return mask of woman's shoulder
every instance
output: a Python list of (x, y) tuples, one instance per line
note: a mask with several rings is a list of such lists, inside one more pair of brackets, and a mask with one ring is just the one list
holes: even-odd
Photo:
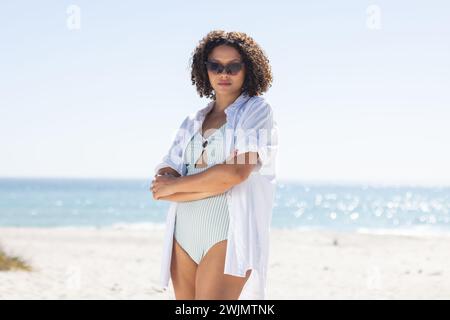
[(212, 105), (210, 101), (205, 108), (205, 106), (195, 109), (197, 110), (192, 111), (186, 115), (185, 116), (180, 127), (187, 127), (194, 122), (200, 118), (202, 114), (206, 114), (210, 109)]
[(242, 115), (244, 115), (251, 116), (257, 114), (255, 113), (262, 114), (260, 113), (267, 114), (265, 113), (270, 114), (273, 112), (271, 104), (266, 97), (262, 96), (252, 96), (247, 102), (242, 109)]
[(213, 107), (214, 101), (209, 101), (206, 106), (203, 106), (198, 108), (194, 111), (188, 114), (187, 119), (190, 119), (188, 120), (193, 121), (199, 119), (202, 115), (206, 115), (211, 109)]
[[(241, 116), (250, 116), (250, 117), (256, 113), (261, 114), (269, 114), (273, 113), (271, 104), (266, 97), (262, 96), (252, 96), (242, 105), (241, 110)], [(208, 112), (213, 106), (214, 101), (210, 101), (206, 106), (201, 107), (194, 111), (188, 114), (184, 119), (181, 127), (186, 128), (193, 124), (194, 122), (199, 120), (202, 116), (208, 113)]]

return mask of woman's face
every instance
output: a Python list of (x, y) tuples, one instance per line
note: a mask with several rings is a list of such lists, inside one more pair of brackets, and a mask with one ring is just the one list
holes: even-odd
[[(245, 79), (245, 64), (243, 67), (236, 75), (227, 74), (224, 69), (221, 74), (216, 74), (208, 70), (208, 75), (211, 85), (214, 90), (216, 95), (239, 95)], [(226, 65), (233, 62), (243, 62), (241, 56), (237, 50), (233, 47), (225, 45), (219, 45), (212, 50), (208, 57), (208, 61), (215, 62), (219, 63), (225, 66)], [(228, 83), (228, 85), (220, 84), (222, 83)]]

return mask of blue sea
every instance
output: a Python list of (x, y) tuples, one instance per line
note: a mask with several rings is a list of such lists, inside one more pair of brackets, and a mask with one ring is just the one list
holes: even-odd
[[(278, 181), (276, 199), (273, 211), (272, 228), (329, 229), (341, 231), (400, 233), (450, 233), (450, 187), (380, 187), (365, 185), (344, 185), (310, 184)], [(94, 227), (117, 226), (151, 226), (162, 227), (170, 203), (166, 201), (154, 201), (149, 190), (150, 180), (74, 179), (10, 179), (2, 178), (0, 182), (0, 226), (15, 227), (46, 227), (89, 226)]]

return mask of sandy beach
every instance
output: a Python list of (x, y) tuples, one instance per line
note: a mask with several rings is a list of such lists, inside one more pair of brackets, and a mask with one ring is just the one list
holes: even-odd
[[(270, 299), (450, 299), (450, 235), (421, 236), (384, 235), (272, 229), (267, 294)], [(0, 299), (174, 299), (172, 288), (161, 293), (158, 283), (163, 234), (163, 228), (149, 229), (111, 227), (107, 228), (0, 228), (0, 244), (7, 253), (20, 256), (30, 263), (34, 272), (0, 272)]]

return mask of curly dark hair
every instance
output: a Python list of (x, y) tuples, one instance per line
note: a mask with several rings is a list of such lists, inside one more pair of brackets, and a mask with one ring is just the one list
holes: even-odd
[(208, 56), (214, 48), (220, 45), (226, 45), (234, 47), (239, 52), (246, 67), (246, 72), (244, 82), (241, 91), (246, 93), (250, 96), (260, 95), (268, 90), (272, 83), (272, 73), (268, 58), (258, 44), (249, 36), (242, 32), (226, 32), (222, 30), (213, 30), (206, 35), (199, 43), (192, 55), (190, 63), (192, 68), (191, 73), (191, 77), (192, 85), (196, 85), (197, 91), (201, 98), (204, 96), (210, 98), (215, 99), (215, 95), (212, 87), (210, 83), (206, 67), (204, 63), (208, 58)]

